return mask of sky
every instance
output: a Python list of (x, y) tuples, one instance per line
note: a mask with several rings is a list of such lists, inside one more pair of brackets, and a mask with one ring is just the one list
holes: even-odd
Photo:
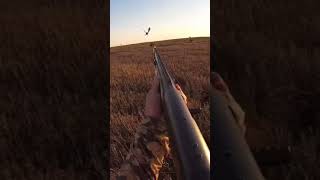
[[(110, 0), (110, 45), (111, 47), (115, 46), (163, 40), (193, 37), (210, 37), (210, 0)], [(148, 27), (152, 27), (148, 36), (145, 36), (144, 31), (147, 31)]]

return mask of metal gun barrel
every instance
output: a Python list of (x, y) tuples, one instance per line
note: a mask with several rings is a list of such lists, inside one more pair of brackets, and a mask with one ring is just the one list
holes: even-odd
[(214, 132), (213, 140), (214, 148), (213, 179), (233, 180), (237, 179), (250, 180), (265, 180), (251, 152), (247, 143), (246, 143), (244, 135), (240, 131), (240, 129), (237, 125), (223, 95), (216, 91), (212, 90), (211, 93), (211, 111), (213, 119), (213, 134)]
[(182, 179), (192, 180), (197, 179), (197, 180), (210, 179), (210, 151), (202, 135), (198, 126), (190, 113), (188, 108), (176, 87), (173, 79), (162, 62), (160, 57), (155, 47), (154, 48), (154, 62), (159, 74), (160, 78), (161, 101), (162, 101), (170, 135), (171, 142), (173, 145), (174, 152), (177, 157), (178, 163), (178, 172), (182, 177)]

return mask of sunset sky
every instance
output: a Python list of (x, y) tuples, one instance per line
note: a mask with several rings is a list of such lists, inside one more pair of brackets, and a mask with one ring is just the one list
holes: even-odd
[[(115, 46), (162, 40), (171, 39), (191, 37), (210, 37), (210, 0), (110, 0), (110, 47)], [(148, 30), (148, 27), (152, 27), (149, 35), (145, 37), (144, 30)]]

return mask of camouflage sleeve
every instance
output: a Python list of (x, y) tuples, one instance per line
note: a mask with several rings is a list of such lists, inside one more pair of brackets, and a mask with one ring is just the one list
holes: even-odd
[(167, 129), (164, 120), (154, 119), (148, 117), (144, 117), (144, 119), (137, 129), (136, 133), (134, 136), (134, 140), (131, 145), (130, 149), (125, 161), (116, 175), (113, 179), (121, 180), (150, 179), (158, 179), (159, 173), (160, 170), (164, 161), (165, 157), (169, 155), (170, 150), (169, 145), (169, 139), (167, 135)]

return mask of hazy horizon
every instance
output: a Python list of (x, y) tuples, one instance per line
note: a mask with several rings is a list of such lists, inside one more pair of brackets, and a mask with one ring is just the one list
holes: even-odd
[[(111, 0), (110, 5), (110, 47), (156, 41), (194, 37), (210, 37), (210, 0), (204, 0), (192, 1), (190, 0), (164, 0), (160, 1), (152, 0), (139, 0), (133, 1), (125, 0), (121, 1), (117, 0)], [(150, 26), (151, 30), (148, 36), (145, 36), (145, 32)]]
[[(147, 41), (134, 43), (126, 44), (122, 44), (111, 46), (110, 47), (126, 46), (131, 45), (146, 43), (156, 42), (163, 41), (177, 40), (181, 39), (185, 39), (190, 38), (190, 37), (183, 37), (181, 38), (165, 39), (161, 40), (151, 41)], [(191, 37), (192, 38), (210, 38), (210, 36), (199, 36), (197, 37)]]

